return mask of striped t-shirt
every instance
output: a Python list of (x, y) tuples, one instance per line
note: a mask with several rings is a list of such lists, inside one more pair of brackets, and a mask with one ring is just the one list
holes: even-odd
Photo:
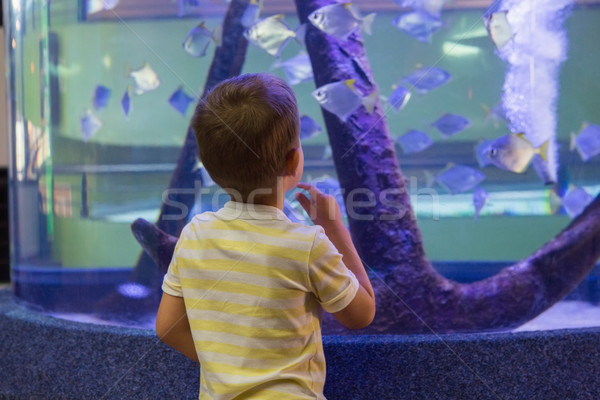
[(358, 289), (358, 283), (354, 275), (342, 262), (342, 257), (319, 226), (308, 226), (291, 222), (282, 211), (274, 207), (229, 201), (218, 212), (206, 212), (196, 216), (183, 230), (162, 286), (164, 292), (174, 296), (183, 296), (192, 333), (201, 366), (200, 399), (324, 399), (325, 362), (320, 329), (321, 308), (332, 313), (342, 310), (352, 301)]

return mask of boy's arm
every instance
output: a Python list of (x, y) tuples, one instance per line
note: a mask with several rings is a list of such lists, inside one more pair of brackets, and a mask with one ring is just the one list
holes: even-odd
[(194, 361), (199, 362), (190, 327), (183, 298), (163, 293), (157, 314), (156, 321), (156, 329), (157, 335), (161, 341), (173, 348)]
[(359, 283), (359, 288), (353, 300), (342, 310), (332, 314), (336, 319), (345, 326), (352, 329), (359, 329), (368, 326), (373, 320), (376, 309), (374, 293), (370, 281), (348, 231), (343, 224), (340, 209), (333, 196), (322, 193), (312, 185), (300, 183), (299, 187), (309, 192), (310, 200), (303, 194), (297, 194), (297, 199), (310, 216), (314, 223), (321, 226), (332, 243), (343, 256), (343, 261), (347, 268), (353, 272)]

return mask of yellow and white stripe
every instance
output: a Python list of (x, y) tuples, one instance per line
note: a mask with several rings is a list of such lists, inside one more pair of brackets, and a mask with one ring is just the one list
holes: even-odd
[(163, 283), (163, 292), (184, 298), (192, 333), (201, 365), (200, 399), (321, 399), (325, 377), (325, 365), (320, 328), (321, 309), (331, 312), (340, 311), (352, 301), (358, 289), (357, 278), (343, 265), (342, 258), (319, 226), (311, 227), (290, 222), (281, 211), (274, 207), (228, 202), (222, 210), (197, 215), (183, 231)]

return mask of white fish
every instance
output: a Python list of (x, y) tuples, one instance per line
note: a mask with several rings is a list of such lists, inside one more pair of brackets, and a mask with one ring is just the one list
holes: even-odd
[(498, 50), (500, 50), (512, 39), (514, 35), (511, 26), (508, 21), (507, 16), (507, 11), (493, 12), (489, 17), (484, 18), (485, 24), (491, 38), (495, 45)]
[(150, 91), (154, 90), (159, 87), (160, 81), (156, 73), (147, 62), (138, 70), (131, 71), (129, 66), (127, 66), (127, 76), (133, 78), (135, 83), (135, 93), (139, 95), (144, 93)]
[(336, 3), (321, 7), (311, 13), (308, 17), (309, 21), (316, 27), (326, 33), (346, 41), (348, 36), (358, 28), (361, 27), (367, 34), (371, 35), (371, 27), (375, 17), (374, 13), (361, 17), (357, 10), (353, 7), (352, 3)]
[(220, 25), (211, 32), (206, 26), (204, 22), (201, 22), (200, 24), (190, 30), (186, 36), (182, 44), (185, 51), (192, 56), (197, 57), (202, 57), (206, 55), (206, 52), (210, 43), (214, 41), (218, 45), (220, 45), (221, 39), (221, 32)]
[(521, 132), (520, 134), (507, 134), (493, 141), (484, 152), (485, 157), (493, 164), (499, 168), (517, 173), (521, 173), (526, 170), (534, 155), (538, 154), (545, 161), (547, 157), (548, 142), (546, 142), (538, 148), (535, 148), (525, 137)]
[(244, 35), (248, 41), (261, 48), (277, 58), (278, 58), (281, 51), (291, 38), (295, 38), (298, 34), (294, 31), (285, 23), (283, 14), (279, 14), (260, 20), (244, 31)]
[(299, 54), (292, 58), (285, 61), (276, 61), (271, 67), (271, 69), (276, 68), (282, 68), (290, 85), (295, 85), (313, 79), (313, 71), (309, 56), (305, 51), (300, 51)]
[(318, 88), (312, 92), (312, 96), (316, 99), (323, 108), (337, 116), (343, 121), (347, 121), (348, 116), (363, 104), (369, 113), (373, 111), (378, 95), (376, 91), (363, 98), (356, 90), (354, 86), (355, 79), (347, 79), (349, 80), (335, 82), (327, 84)]

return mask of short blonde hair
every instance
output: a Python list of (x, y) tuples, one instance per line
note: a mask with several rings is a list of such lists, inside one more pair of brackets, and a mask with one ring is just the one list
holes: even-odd
[(224, 189), (233, 189), (239, 192), (244, 200), (253, 189), (274, 187), (285, 166), (285, 160), (288, 153), (296, 144), (299, 139), (299, 119), (296, 99), (292, 90), (283, 80), (266, 73), (240, 75), (217, 84), (197, 105), (190, 124), (195, 134), (201, 161), (212, 179)]

